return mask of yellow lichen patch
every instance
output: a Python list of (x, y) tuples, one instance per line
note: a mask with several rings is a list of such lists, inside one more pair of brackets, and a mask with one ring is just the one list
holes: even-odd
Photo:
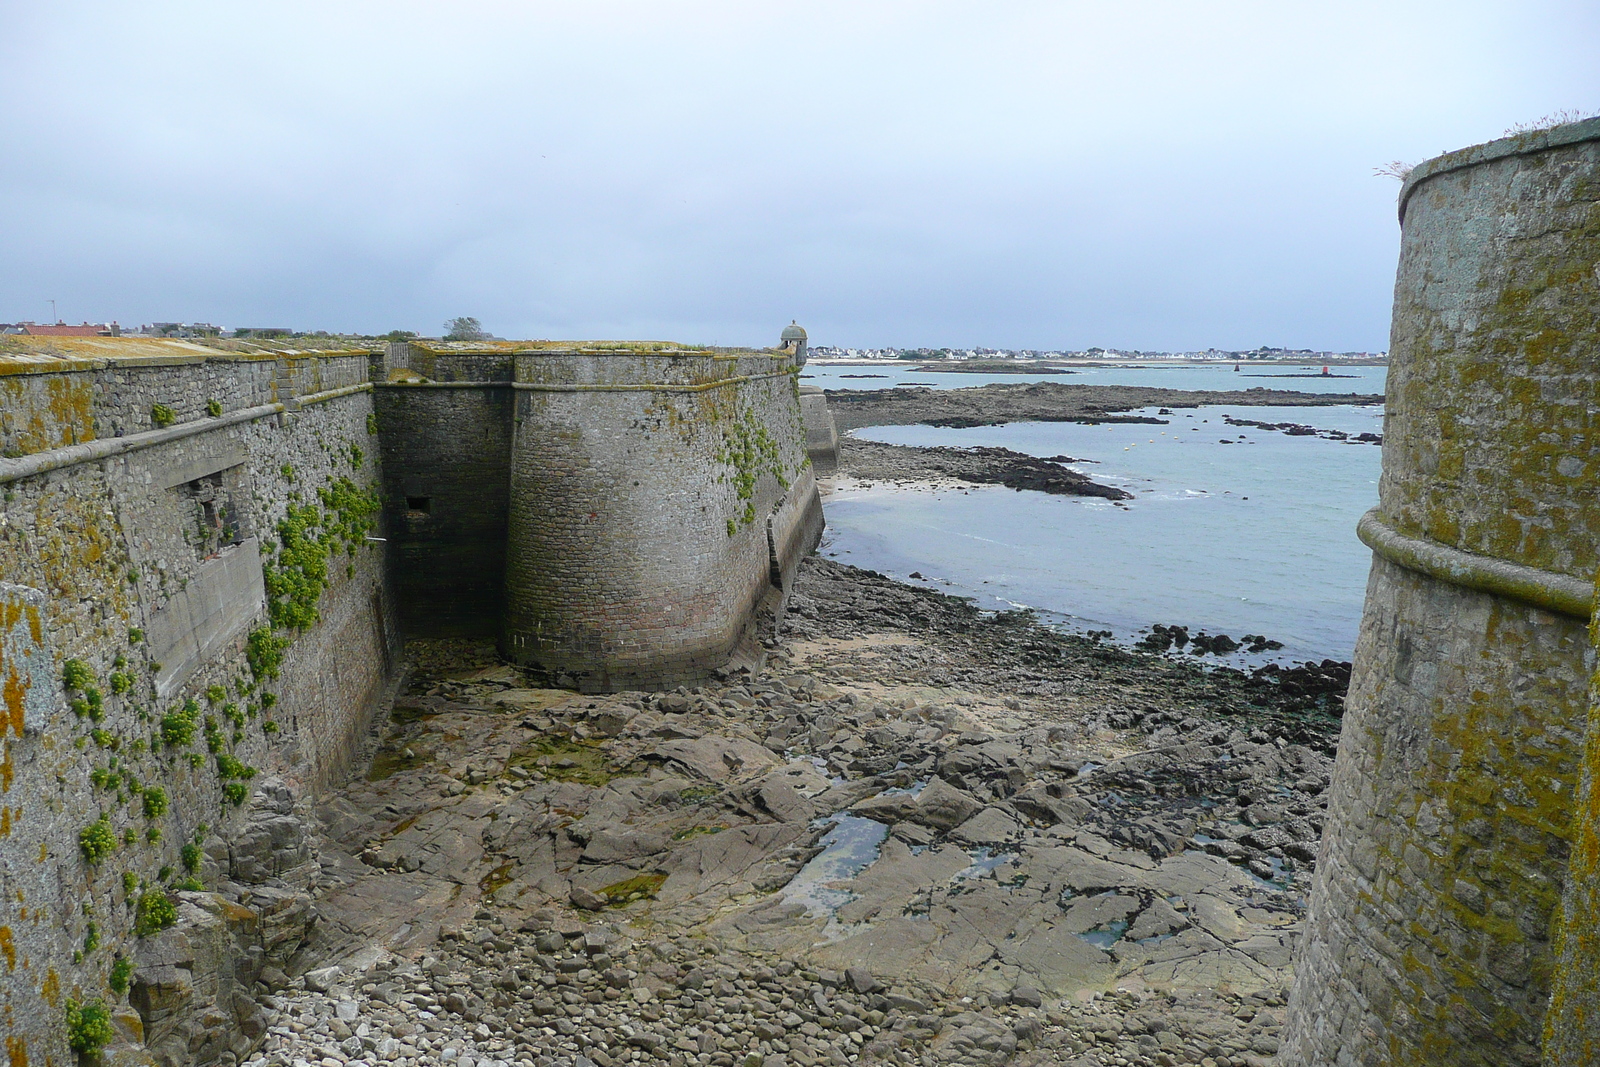
[(86, 442), (95, 439), (93, 412), (93, 381), (86, 378), (62, 378), (48, 380), (48, 410), (55, 420), (56, 447)]
[(41, 985), (40, 994), (52, 1008), (59, 1007), (60, 993), (60, 978), (54, 967), (48, 967), (44, 981)]
[(7, 1036), (6, 1044), (9, 1060), (9, 1067), (28, 1067), (27, 1044), (25, 1038), (18, 1036)]
[(16, 970), (16, 953), (13, 934), (9, 925), (0, 926), (0, 956), (3, 956), (6, 963), (8, 972)]

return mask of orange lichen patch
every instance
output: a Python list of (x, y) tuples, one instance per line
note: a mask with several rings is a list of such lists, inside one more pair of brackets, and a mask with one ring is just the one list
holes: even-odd
[(0, 737), (4, 737), (8, 730), (18, 738), (24, 734), (26, 696), (31, 680), (22, 675), (15, 667), (3, 663), (3, 649), (0, 649), (0, 670), (4, 671), (3, 679), (0, 683)]
[(8, 972), (15, 970), (16, 962), (16, 953), (13, 935), (10, 925), (0, 926), (0, 956), (4, 957)]
[(44, 1000), (53, 1008), (59, 1007), (60, 993), (60, 978), (54, 967), (47, 968), (46, 976), (41, 986), (40, 993)]
[(9, 1067), (28, 1067), (28, 1060), (26, 1040), (20, 1036), (8, 1036), (5, 1041), (9, 1059)]
[(0, 838), (2, 838), (10, 836), (12, 825), (12, 809), (9, 807), (0, 807)]
[(14, 779), (15, 770), (14, 759), (12, 751), (12, 743), (9, 739), (4, 742), (4, 755), (0, 762), (0, 792), (9, 792)]

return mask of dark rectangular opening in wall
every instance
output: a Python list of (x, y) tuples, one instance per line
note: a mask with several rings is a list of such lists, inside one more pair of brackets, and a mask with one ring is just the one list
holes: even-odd
[(431, 497), (411, 496), (406, 496), (407, 510), (425, 513), (431, 513)]

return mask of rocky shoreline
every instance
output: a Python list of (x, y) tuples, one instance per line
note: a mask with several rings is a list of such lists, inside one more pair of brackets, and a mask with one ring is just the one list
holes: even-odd
[(996, 425), (1014, 421), (1071, 421), (1095, 424), (1111, 422), (1163, 423), (1161, 419), (1117, 414), (1147, 407), (1192, 408), (1205, 405), (1258, 406), (1318, 406), (1382, 404), (1382, 395), (1309, 393), (1257, 387), (1241, 391), (1202, 391), (1126, 386), (1080, 385), (1046, 382), (1022, 384), (993, 384), (955, 390), (904, 387), (874, 390), (828, 390), (828, 402), (840, 432), (867, 426), (922, 424), (953, 427)]
[(1065, 456), (1040, 458), (998, 447), (910, 447), (867, 441), (852, 436), (840, 438), (837, 472), (864, 482), (923, 483), (999, 484), (1017, 490), (1030, 490), (1055, 495), (1090, 496), (1114, 501), (1132, 499), (1132, 493), (1096, 482), (1065, 464), (1086, 462)]
[[(1342, 693), (1264, 673), (1214, 670), (1044, 629), (1022, 613), (984, 614), (965, 601), (813, 557), (803, 565), (781, 634), (769, 636), (765, 668), (692, 690), (588, 696), (543, 688), (478, 645), (442, 641), (412, 645), (409, 684), (372, 735), (368, 773), (302, 816), (314, 845), (315, 944), (288, 971), (268, 967), (255, 987), (265, 1042), (243, 1061), (254, 1067), (453, 1064), (457, 1067), (614, 1067), (625, 1063), (757, 1067), (827, 1064), (1265, 1065), (1275, 1050), (1292, 950), (1314, 862)], [(225, 897), (258, 894), (224, 864), (206, 872)]]

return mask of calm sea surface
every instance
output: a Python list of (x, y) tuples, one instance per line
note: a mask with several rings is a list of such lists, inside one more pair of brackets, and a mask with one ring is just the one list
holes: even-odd
[(802, 371), (803, 383), (830, 389), (876, 389), (916, 383), (939, 388), (959, 388), (994, 383), (1018, 384), (1036, 381), (1052, 381), (1066, 384), (1131, 385), (1192, 390), (1231, 390), (1258, 387), (1321, 393), (1383, 394), (1387, 368), (1382, 366), (1331, 367), (1332, 377), (1321, 377), (1321, 366), (1286, 364), (1256, 365), (1241, 363), (1241, 371), (1233, 372), (1233, 365), (1191, 365), (1117, 366), (1074, 368), (1072, 374), (980, 374), (918, 371), (914, 368), (885, 361), (870, 366), (809, 363)]
[[(1096, 480), (1128, 490), (1136, 497), (1121, 507), (1105, 501), (983, 487), (935, 491), (874, 486), (844, 488), (826, 499), (825, 555), (905, 579), (915, 570), (937, 589), (976, 597), (981, 607), (1028, 606), (1069, 630), (1109, 629), (1123, 642), (1157, 621), (1238, 636), (1255, 632), (1285, 643), (1275, 659), (1351, 658), (1371, 555), (1353, 534), (1357, 519), (1376, 502), (1381, 448), (1227, 425), (1222, 416), (1270, 422), (1292, 422), (1355, 433), (1383, 431), (1381, 407), (1178, 408), (1165, 425), (1088, 426), (1068, 423), (1020, 423), (960, 430), (915, 426), (873, 427), (855, 431), (863, 439), (906, 445), (999, 446), (1038, 456), (1068, 455), (1085, 461), (1073, 465)], [(1362, 391), (1382, 392), (1381, 376)]]

